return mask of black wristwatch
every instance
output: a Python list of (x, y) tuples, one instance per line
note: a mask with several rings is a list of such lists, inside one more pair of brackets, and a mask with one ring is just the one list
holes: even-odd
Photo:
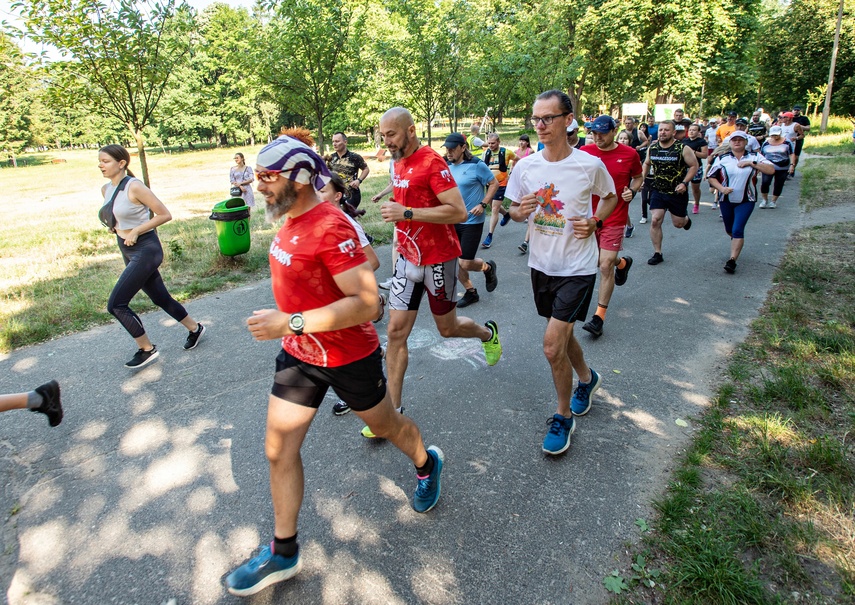
[(488, 204), (483, 202), (481, 202), (481, 204), (482, 208), (486, 209), (488, 206)]
[(304, 326), (305, 324), (303, 314), (298, 312), (291, 314), (288, 324), (290, 328), (294, 335), (299, 336), (303, 335)]
[(405, 220), (409, 221), (413, 219), (413, 212), (411, 207), (406, 207), (403, 216)]
[(603, 221), (595, 216), (591, 217), (594, 218), (596, 220), (596, 224), (595, 229), (599, 230), (600, 229), (603, 227)]

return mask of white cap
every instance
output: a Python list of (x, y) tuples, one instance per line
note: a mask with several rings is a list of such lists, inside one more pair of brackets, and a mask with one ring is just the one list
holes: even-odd
[(566, 129), (567, 132), (571, 132), (575, 131), (579, 129), (579, 125), (577, 121), (573, 119)]

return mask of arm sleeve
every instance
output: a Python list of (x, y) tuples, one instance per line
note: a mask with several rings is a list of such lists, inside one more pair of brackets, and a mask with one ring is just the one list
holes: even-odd
[(346, 215), (342, 212), (330, 215), (332, 218), (328, 223), (324, 232), (320, 239), (316, 252), (317, 256), (333, 276), (353, 268), (367, 262), (367, 258), (359, 242), (359, 238), (355, 229), (348, 221)]

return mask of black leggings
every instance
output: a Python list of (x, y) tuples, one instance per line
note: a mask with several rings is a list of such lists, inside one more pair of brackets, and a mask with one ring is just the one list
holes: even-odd
[(165, 286), (158, 269), (163, 260), (163, 249), (155, 231), (151, 231), (140, 236), (134, 246), (126, 246), (123, 239), (117, 236), (118, 244), (126, 267), (120, 276), (108, 300), (108, 312), (112, 314), (134, 339), (145, 335), (145, 330), (139, 316), (128, 306), (134, 296), (141, 290), (158, 306), (180, 323), (189, 315), (184, 307), (172, 298)]
[(774, 185), (772, 189), (773, 196), (778, 197), (780, 196), (787, 178), (788, 173), (787, 169), (782, 170), (776, 169), (773, 175), (762, 174), (761, 193), (768, 194), (773, 180), (774, 180)]

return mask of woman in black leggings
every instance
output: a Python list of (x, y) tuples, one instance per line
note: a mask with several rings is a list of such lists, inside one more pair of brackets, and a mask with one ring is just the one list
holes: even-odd
[[(114, 199), (113, 211), (116, 221), (115, 231), (119, 248), (126, 266), (111, 294), (108, 303), (108, 309), (136, 341), (139, 349), (132, 359), (124, 365), (129, 368), (141, 368), (156, 359), (159, 354), (157, 347), (152, 344), (139, 317), (129, 306), (131, 300), (141, 290), (157, 305), (188, 329), (189, 333), (184, 344), (184, 350), (194, 349), (205, 330), (204, 326), (189, 316), (185, 308), (171, 297), (164, 284), (158, 269), (163, 260), (163, 251), (155, 229), (173, 218), (164, 204), (140, 181), (128, 170), (130, 155), (124, 147), (117, 145), (107, 145), (99, 151), (99, 168), (104, 176), (111, 181), (101, 189), (105, 202)], [(125, 176), (130, 177), (123, 188), (116, 193)]]

